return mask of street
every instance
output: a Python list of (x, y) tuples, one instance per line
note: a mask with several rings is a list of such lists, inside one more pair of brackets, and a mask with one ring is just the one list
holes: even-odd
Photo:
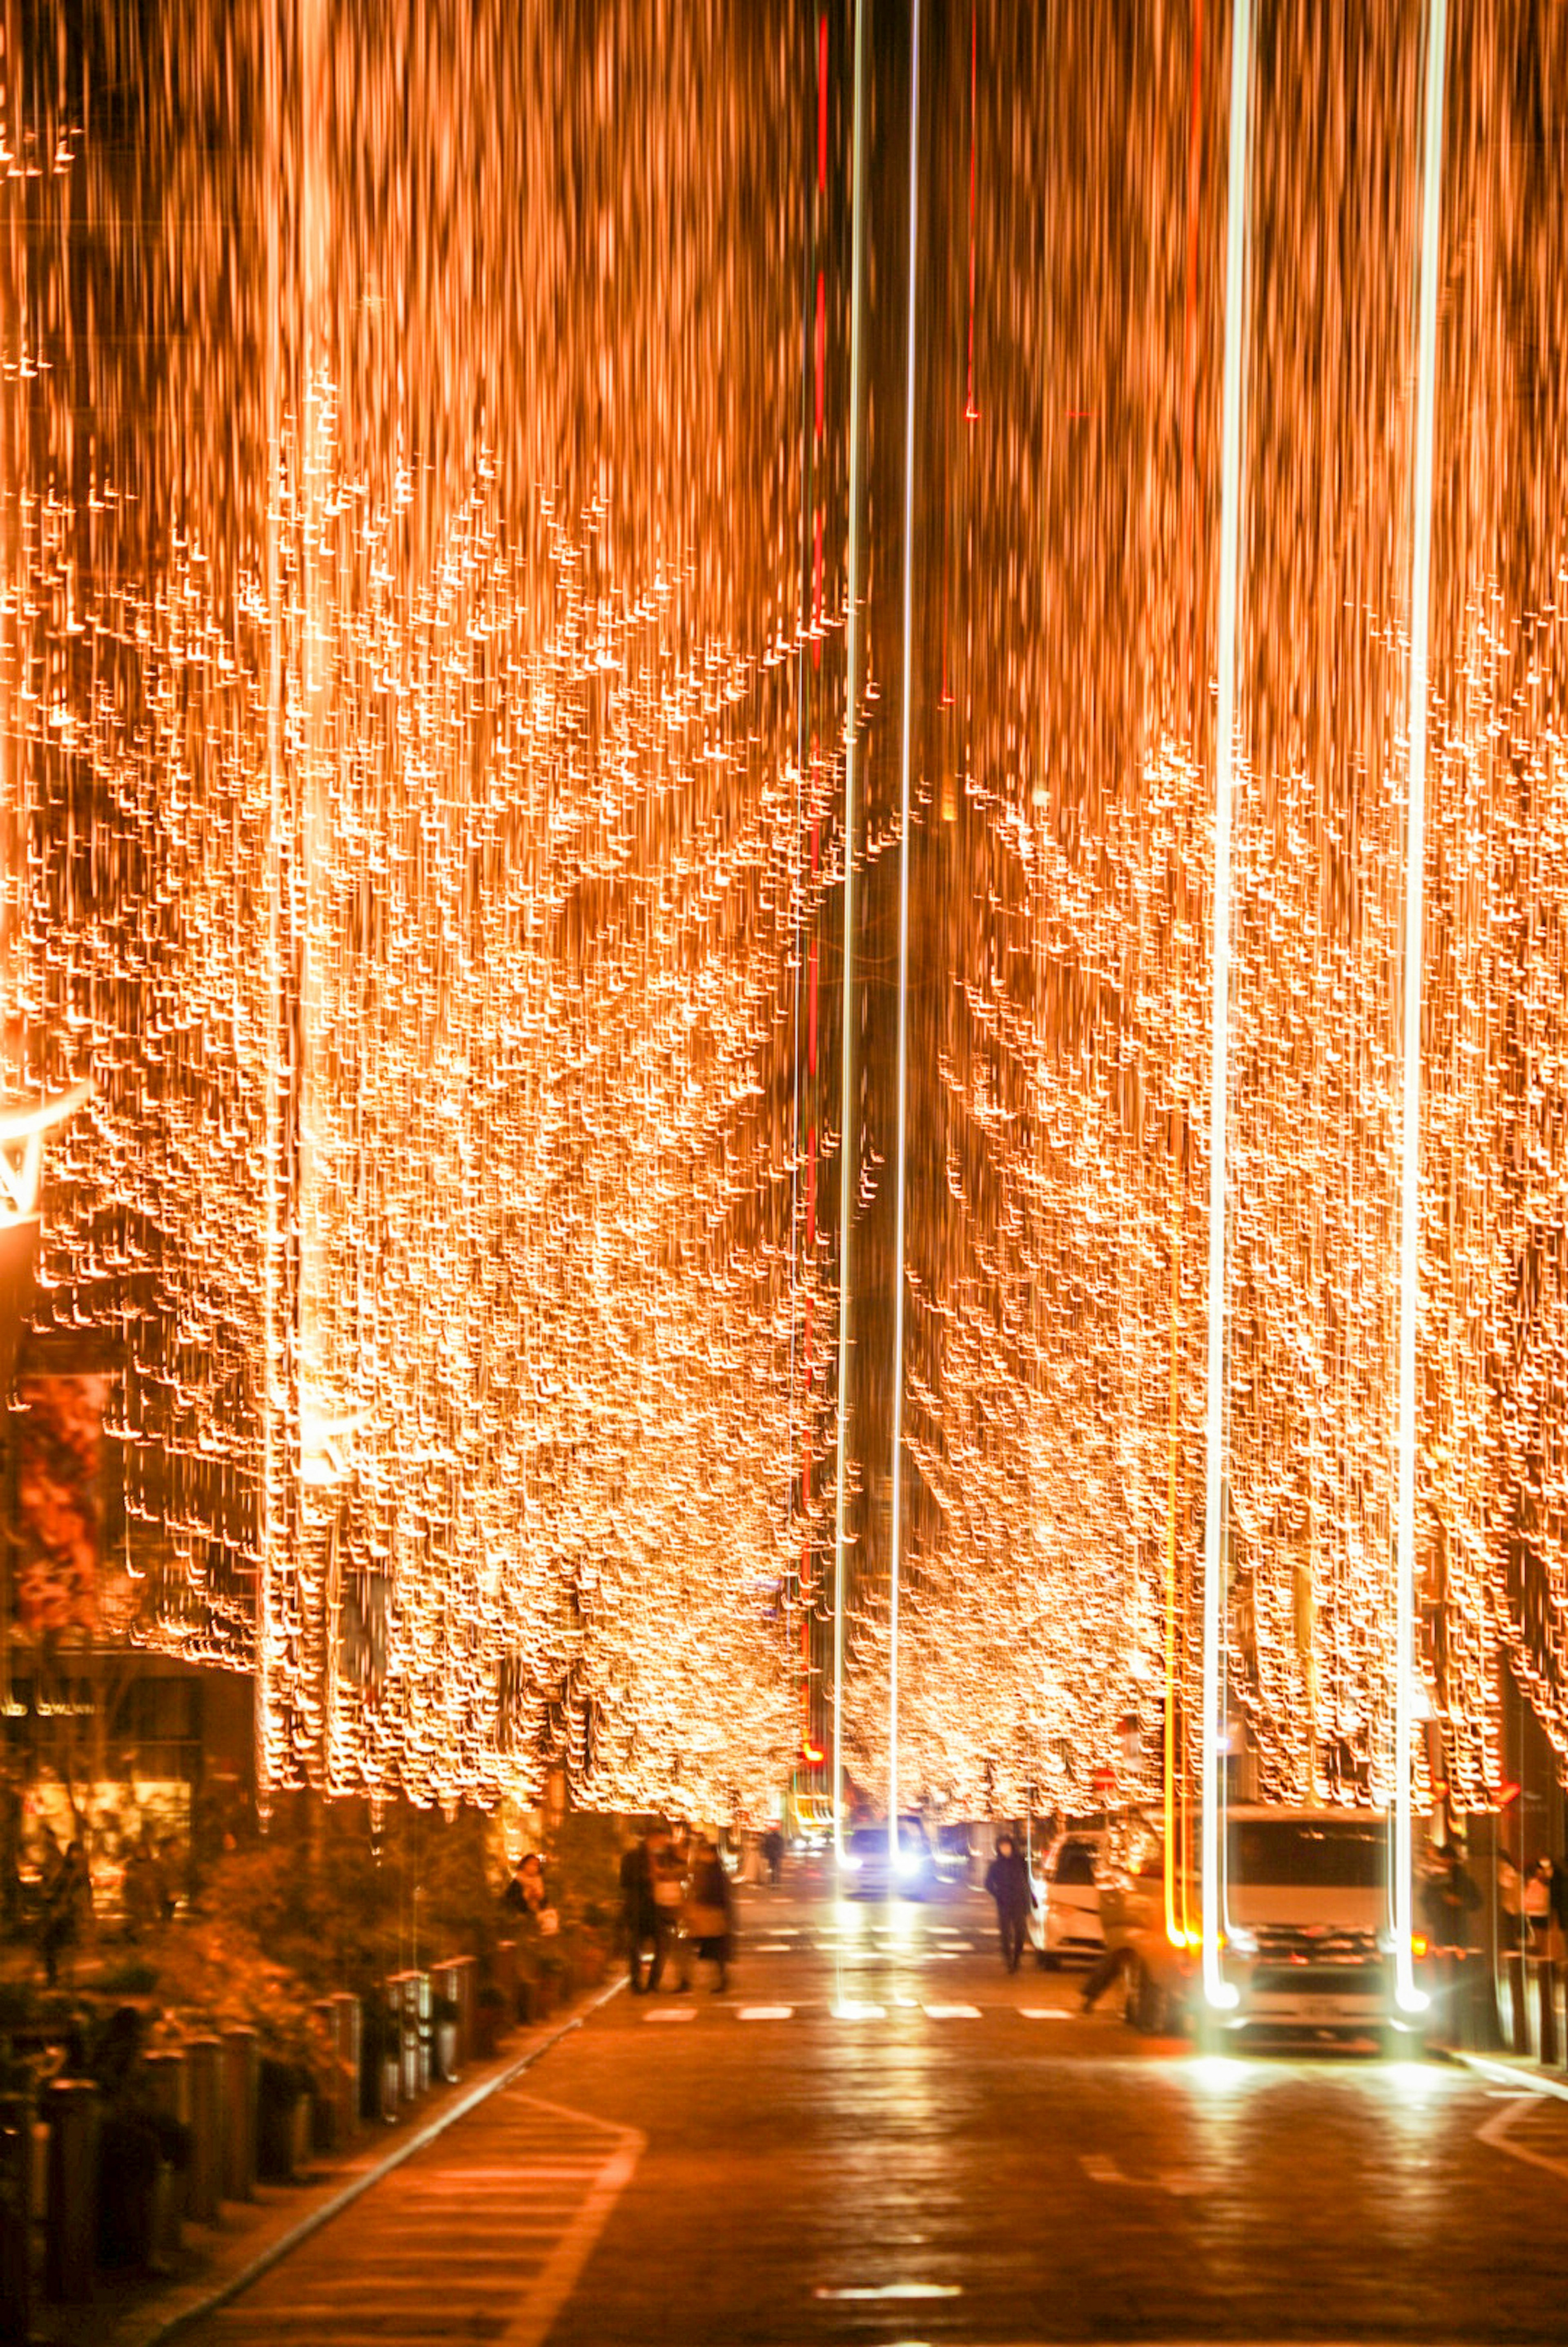
[(208, 2347), (488, 2340), (511, 2347), (785, 2347), (785, 2342), (1011, 2342), (1086, 2340), (1559, 2341), (1568, 2276), (1568, 2102), (1498, 2085), (1441, 2060), (1402, 2065), (1341, 2051), (1211, 2060), (1128, 2031), (1114, 2001), (1084, 2018), (1074, 1975), (1002, 1970), (987, 1901), (958, 1886), (923, 1904), (861, 1905), (788, 1879), (783, 1889), (743, 1891), (742, 1940), (728, 1992), (612, 1997), (528, 2071), (391, 2176), (189, 2337)]

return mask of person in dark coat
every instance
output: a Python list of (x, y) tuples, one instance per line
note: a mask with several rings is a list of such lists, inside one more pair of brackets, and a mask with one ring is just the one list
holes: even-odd
[(664, 1870), (669, 1841), (667, 1830), (655, 1824), (624, 1853), (620, 1869), (623, 1922), (626, 1939), (630, 1990), (635, 1994), (644, 1993), (643, 1952), (651, 1944), (652, 1952), (646, 1984), (648, 1991), (657, 1991), (667, 1955), (668, 1934), (664, 1913), (656, 1897), (656, 1881)]
[(1036, 1904), (1026, 1860), (1009, 1833), (999, 1837), (996, 1853), (986, 1874), (984, 1888), (995, 1901), (1003, 1958), (1008, 1973), (1016, 1973), (1021, 1959), (1028, 1915)]
[(521, 1860), (502, 1896), (503, 1910), (521, 1929), (536, 1931), (549, 1937), (558, 1930), (558, 1910), (545, 1891), (542, 1860), (538, 1853), (529, 1853)]
[(1452, 1843), (1432, 1851), (1423, 1893), (1424, 1914), (1432, 1945), (1442, 1950), (1466, 1952), (1473, 1946), (1474, 1928), (1470, 1920), (1481, 1904), (1481, 1894), (1458, 1847)]
[(732, 1952), (734, 1914), (732, 1885), (715, 1845), (702, 1837), (696, 1841), (685, 1913), (686, 1935), (682, 1942), (680, 1991), (690, 1986), (691, 1956), (716, 1967), (713, 1993), (722, 1993), (728, 1984), (728, 1969)]

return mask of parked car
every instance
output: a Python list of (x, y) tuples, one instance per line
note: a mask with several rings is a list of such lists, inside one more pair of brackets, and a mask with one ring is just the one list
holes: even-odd
[(1068, 1829), (1051, 1847), (1039, 1871), (1032, 1876), (1036, 1904), (1028, 1920), (1029, 1937), (1043, 1968), (1054, 1969), (1068, 1958), (1095, 1959), (1105, 1945), (1100, 1913), (1099, 1867), (1105, 1837), (1104, 1829)]
[(933, 1856), (921, 1819), (911, 1815), (900, 1818), (896, 1864), (890, 1866), (890, 1840), (886, 1822), (858, 1827), (849, 1836), (840, 1865), (845, 1893), (850, 1897), (884, 1899), (891, 1895), (915, 1898), (927, 1897), (936, 1878)]
[[(1298, 2035), (1380, 2038), (1391, 2050), (1409, 2051), (1420, 2042), (1419, 2018), (1398, 2010), (1389, 1903), (1389, 1819), (1381, 1809), (1247, 1807), (1227, 1812), (1224, 1972), (1237, 2002), (1215, 2018), (1229, 2036)], [(1196, 2017), (1201, 2008), (1201, 1892), (1189, 1883), (1185, 1921), (1167, 1922), (1162, 1857), (1145, 1862), (1142, 1871), (1107, 1868), (1102, 1888), (1102, 1913), (1108, 1945), (1127, 1948), (1126, 2008), (1129, 2020), (1150, 2030), (1178, 2026)], [(1419, 1976), (1427, 1944), (1419, 1935), (1413, 1944)]]

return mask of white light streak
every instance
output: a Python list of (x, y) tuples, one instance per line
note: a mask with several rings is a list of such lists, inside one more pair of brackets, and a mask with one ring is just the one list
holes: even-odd
[(1223, 1908), (1220, 1825), (1224, 1688), (1222, 1638), (1225, 1476), (1224, 1434), (1226, 1214), (1231, 821), (1234, 758), (1247, 214), (1249, 199), (1248, 151), (1249, 0), (1236, 0), (1233, 7), (1222, 436), (1222, 483), (1213, 952), (1203, 1661), (1202, 1828), (1203, 1974), (1206, 1998), (1216, 2008), (1234, 2004), (1237, 1992), (1224, 1980), (1219, 1942)]
[(846, 642), (844, 872), (839, 1360), (838, 1376), (833, 1663), (833, 1831), (836, 1855), (843, 1857), (843, 1712), (844, 1637), (847, 1584), (845, 1560), (848, 1389), (850, 1352), (850, 1237), (855, 1195), (853, 995), (853, 952), (857, 692), (856, 670), (861, 581), (860, 517), (861, 302), (864, 243), (865, 86), (868, 0), (857, 5), (853, 108), (850, 503)]
[(1429, 2002), (1413, 1979), (1412, 1737), (1415, 1695), (1414, 1630), (1414, 1485), (1418, 1382), (1416, 1351), (1420, 1263), (1420, 1134), (1427, 706), (1436, 343), (1442, 163), (1446, 0), (1429, 0), (1410, 632), (1409, 801), (1407, 815), (1400, 1158), (1400, 1335), (1395, 1661), (1394, 1847), (1391, 1883), (1398, 2004), (1406, 2011), (1418, 2011)]
[(901, 783), (900, 929), (895, 1249), (894, 1373), (891, 1440), (889, 1740), (889, 1846), (891, 1863), (899, 1860), (899, 1612), (901, 1564), (907, 1110), (909, 907), (912, 672), (913, 500), (916, 436), (916, 363), (921, 0), (911, 0), (911, 76), (909, 174), (909, 233), (902, 639), (903, 676)]

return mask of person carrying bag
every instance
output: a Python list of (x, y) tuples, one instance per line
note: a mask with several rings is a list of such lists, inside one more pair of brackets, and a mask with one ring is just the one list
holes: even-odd
[(714, 1844), (703, 1838), (696, 1845), (692, 1874), (684, 1909), (682, 1989), (688, 1988), (690, 1958), (712, 1963), (717, 1971), (711, 1992), (718, 1994), (726, 1989), (733, 1940), (733, 1888)]

